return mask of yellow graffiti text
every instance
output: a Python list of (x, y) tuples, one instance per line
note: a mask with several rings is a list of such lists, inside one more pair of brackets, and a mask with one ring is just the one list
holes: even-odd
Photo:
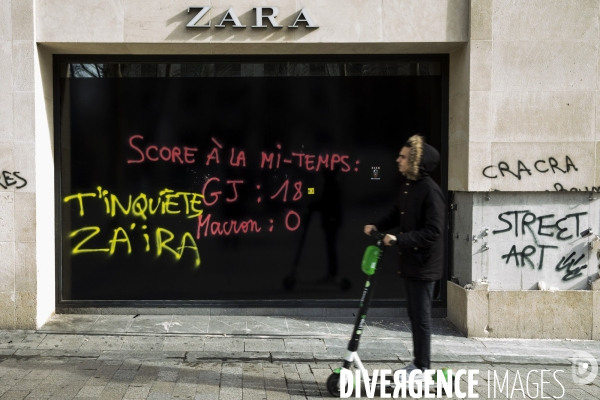
[(109, 250), (108, 248), (88, 249), (80, 249), (83, 245), (95, 236), (99, 234), (101, 230), (100, 227), (93, 226), (89, 227), (85, 227), (78, 230), (72, 232), (69, 237), (73, 238), (81, 232), (92, 231), (89, 235), (79, 242), (79, 244), (74, 247), (71, 254), (87, 253), (92, 252), (108, 252)]
[(84, 202), (86, 207), (94, 206), (93, 199), (100, 200), (104, 207), (106, 214), (114, 218), (117, 214), (127, 216), (131, 215), (146, 220), (151, 216), (156, 214), (165, 215), (170, 215), (183, 214), (190, 218), (196, 218), (201, 215), (203, 210), (198, 208), (203, 199), (203, 195), (198, 193), (186, 192), (177, 192), (167, 188), (159, 192), (158, 196), (154, 197), (149, 197), (146, 193), (141, 193), (136, 196), (130, 195), (120, 198), (99, 186), (97, 192), (81, 193), (73, 194), (65, 197), (63, 201), (67, 203), (73, 200), (77, 200), (79, 207), (79, 215), (83, 217), (85, 214)]
[[(99, 247), (99, 241), (101, 241), (101, 228), (97, 226), (89, 226), (74, 231), (70, 233), (69, 238), (77, 240), (72, 249), (72, 254), (104, 252), (110, 256), (114, 255), (117, 251), (125, 251), (129, 255), (136, 251), (141, 251), (148, 252), (152, 251), (151, 238), (152, 233), (146, 233), (147, 225), (142, 225), (140, 229), (144, 232), (141, 236), (132, 234), (122, 227), (118, 227), (112, 230), (112, 237), (107, 242), (108, 247)], [(159, 227), (154, 231), (154, 239), (156, 256), (160, 257), (164, 254), (169, 253), (173, 255), (176, 261), (178, 261), (183, 258), (185, 252), (190, 253), (196, 268), (200, 266), (201, 260), (196, 241), (190, 232), (184, 232), (178, 242), (179, 246), (175, 247), (176, 234), (167, 229)], [(131, 232), (136, 228), (136, 224), (132, 223), (129, 228)], [(91, 244), (90, 239), (97, 237)], [(134, 240), (137, 238), (142, 240)]]
[[(189, 232), (185, 232), (182, 237), (181, 244), (176, 250), (166, 244), (170, 242), (174, 239), (174, 234), (168, 230), (163, 228), (158, 228), (156, 232), (157, 254), (159, 257), (162, 253), (163, 249), (167, 250), (174, 255), (176, 260), (180, 260), (183, 255), (184, 250), (187, 249), (193, 250), (195, 258), (195, 265), (197, 268), (200, 264), (200, 257), (196, 243), (193, 237)], [(188, 240), (192, 245), (186, 245), (186, 240)], [(163, 238), (163, 234), (167, 234), (167, 239)]]
[[(109, 240), (110, 246), (110, 250), (109, 254), (114, 254), (117, 243), (127, 243), (128, 247), (127, 254), (131, 254), (132, 250), (130, 241), (126, 231), (122, 228), (120, 227), (115, 229), (114, 230), (113, 239)], [(120, 231), (122, 234), (122, 238), (118, 238), (119, 234)]]
[(79, 193), (73, 195), (67, 196), (64, 198), (64, 202), (66, 203), (76, 198), (79, 202), (80, 210), (80, 216), (84, 216), (83, 198), (86, 197), (96, 197), (96, 193)]

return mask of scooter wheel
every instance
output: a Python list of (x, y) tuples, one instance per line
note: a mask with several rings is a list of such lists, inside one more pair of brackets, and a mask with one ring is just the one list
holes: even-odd
[(334, 397), (340, 398), (340, 389), (339, 385), (340, 377), (340, 373), (338, 372), (333, 372), (328, 378), (326, 384), (327, 389), (330, 394)]

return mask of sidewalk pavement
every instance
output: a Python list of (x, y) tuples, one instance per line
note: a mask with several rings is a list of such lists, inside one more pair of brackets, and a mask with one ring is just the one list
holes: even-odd
[[(333, 369), (341, 366), (354, 321), (346, 318), (161, 315), (83, 315), (64, 314), (54, 316), (39, 331), (0, 331), (0, 399), (147, 399), (289, 399), (328, 398), (325, 382)], [(584, 351), (600, 360), (600, 341), (471, 339), (463, 337), (446, 319), (434, 319), (432, 342), (432, 368), (479, 369), (480, 385), (475, 389), (487, 399), (487, 370), (509, 376), (511, 389), (519, 371), (522, 381), (531, 369), (539, 370), (530, 377), (540, 385), (540, 369), (555, 371), (566, 391), (564, 398), (600, 399), (600, 377), (587, 385), (575, 385), (571, 375), (573, 360), (578, 351)], [(371, 318), (367, 324), (358, 353), (369, 369), (398, 369), (412, 361), (412, 341), (408, 320), (401, 318)], [(551, 376), (546, 375), (545, 394), (560, 397), (562, 389)], [(535, 385), (529, 384), (530, 396), (518, 388), (511, 398), (534, 398)]]

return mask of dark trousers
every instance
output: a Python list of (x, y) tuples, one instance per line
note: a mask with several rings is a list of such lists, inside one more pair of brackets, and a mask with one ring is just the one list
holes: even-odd
[(431, 339), (431, 313), (432, 301), (435, 284), (434, 282), (406, 279), (407, 304), (407, 308), (412, 330), (414, 360), (413, 362), (416, 367), (423, 369), (430, 369)]

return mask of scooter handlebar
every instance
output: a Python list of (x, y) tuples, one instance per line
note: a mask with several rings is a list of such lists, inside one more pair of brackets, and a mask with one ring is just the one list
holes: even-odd
[[(378, 240), (384, 241), (383, 240), (386, 235), (385, 233), (382, 233), (376, 230), (371, 230), (370, 232), (370, 236), (374, 237)], [(389, 242), (391, 245), (395, 245), (396, 244), (396, 240), (393, 240)]]

